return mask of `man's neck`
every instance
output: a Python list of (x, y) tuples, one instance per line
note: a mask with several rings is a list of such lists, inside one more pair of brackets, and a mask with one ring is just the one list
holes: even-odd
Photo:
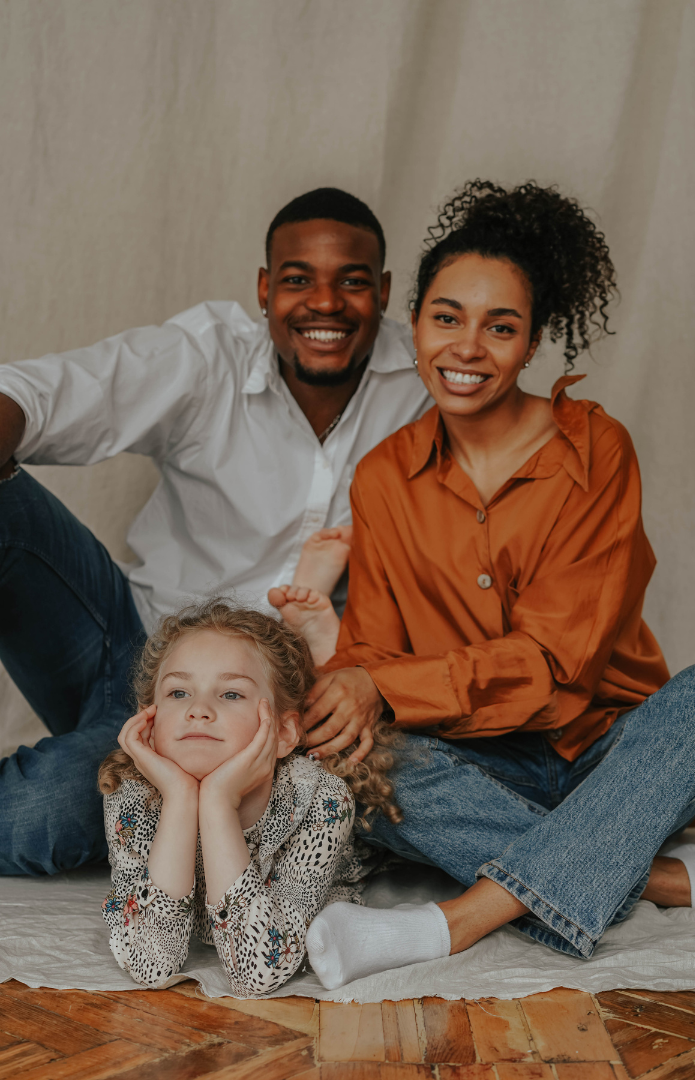
[(291, 366), (279, 356), (280, 372), (291, 393), (309, 422), (316, 435), (320, 437), (343, 412), (358, 387), (368, 361), (368, 356), (357, 368), (348, 382), (337, 386), (314, 386), (299, 379)]

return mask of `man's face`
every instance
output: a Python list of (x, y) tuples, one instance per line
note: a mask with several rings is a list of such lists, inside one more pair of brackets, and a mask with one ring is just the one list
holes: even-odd
[(316, 220), (282, 225), (273, 234), (270, 267), (259, 271), (258, 294), (261, 307), (266, 308), (270, 333), (278, 353), (302, 381), (315, 385), (332, 386), (347, 382), (370, 353), (378, 331), (381, 313), (386, 308), (390, 287), (390, 274), (382, 273), (378, 239), (371, 231), (330, 220)]

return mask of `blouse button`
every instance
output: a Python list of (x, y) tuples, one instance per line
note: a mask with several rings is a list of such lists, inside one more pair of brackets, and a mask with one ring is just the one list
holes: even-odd
[(481, 524), (485, 522), (486, 518), (485, 514), (482, 510), (478, 510), (476, 513), (477, 522)]
[(483, 573), (478, 576), (477, 581), (478, 586), (482, 589), (486, 590), (492, 586), (492, 578), (487, 574)]

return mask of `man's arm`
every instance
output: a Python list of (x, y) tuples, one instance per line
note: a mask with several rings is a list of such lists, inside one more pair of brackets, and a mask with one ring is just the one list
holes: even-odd
[(13, 455), (20, 443), (24, 433), (26, 422), (24, 412), (15, 401), (4, 394), (0, 393), (0, 481), (10, 476), (15, 464)]

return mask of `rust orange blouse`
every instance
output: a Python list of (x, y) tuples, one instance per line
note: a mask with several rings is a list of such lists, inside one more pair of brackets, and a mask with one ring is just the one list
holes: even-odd
[(641, 487), (637, 460), (628, 432), (596, 403), (569, 399), (564, 389), (584, 376), (560, 378), (552, 390), (553, 415), (559, 431), (514, 474), (484, 508), (474, 485), (449, 453), (437, 407), (376, 446), (357, 467), (351, 493), (354, 531), (348, 600), (335, 655), (326, 670), (358, 665), (367, 669), (394, 713), (397, 727), (427, 729), (453, 739), (499, 735), (516, 730), (544, 731), (562, 757), (573, 761), (625, 711), (641, 703), (669, 678), (658, 643), (640, 617), (645, 591), (656, 563), (641, 521)]

